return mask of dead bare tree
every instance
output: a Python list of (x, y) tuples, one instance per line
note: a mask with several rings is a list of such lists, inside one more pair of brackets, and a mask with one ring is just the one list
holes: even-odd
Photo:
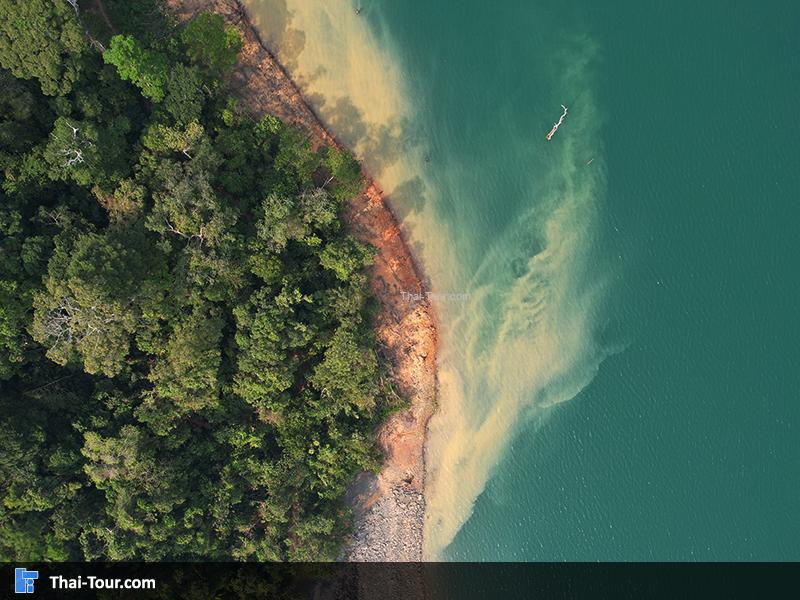
[(68, 157), (66, 161), (63, 166), (67, 168), (71, 167), (77, 164), (83, 163), (84, 161), (82, 150), (78, 149), (65, 149), (60, 152)]
[(57, 211), (51, 210), (46, 210), (42, 209), (40, 213), (42, 216), (47, 217), (52, 225), (58, 227), (62, 227), (62, 220), (61, 216)]
[(77, 164), (80, 164), (85, 162), (82, 145), (78, 135), (80, 129), (67, 122), (66, 124), (72, 131), (72, 144), (67, 148), (62, 149), (60, 153), (66, 157), (67, 157), (63, 167), (68, 168), (72, 167)]
[(57, 304), (46, 313), (42, 327), (42, 331), (52, 348), (62, 343), (78, 343), (85, 339), (103, 332), (110, 325), (123, 319), (117, 311), (109, 311), (109, 307), (95, 304), (85, 307), (78, 304), (75, 299), (70, 296), (63, 296)]
[(87, 36), (91, 45), (101, 52), (105, 52), (105, 48), (101, 42), (93, 37), (89, 31), (84, 24), (81, 18), (79, 9), (78, 0), (65, 0), (74, 10), (79, 23)]
[(184, 232), (172, 225), (172, 224), (165, 216), (164, 220), (168, 231), (186, 239), (190, 241), (197, 240), (199, 241), (199, 245), (202, 246), (206, 238), (205, 225), (200, 225), (198, 233), (190, 234)]

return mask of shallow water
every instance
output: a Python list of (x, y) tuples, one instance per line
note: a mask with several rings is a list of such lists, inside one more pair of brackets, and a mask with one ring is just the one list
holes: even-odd
[[(489, 3), (472, 0), (458, 2), (362, 0), (359, 14), (347, 0), (248, 0), (260, 29), (336, 135), (354, 148), (391, 197), (434, 291), (444, 294), (435, 304), (441, 321), (440, 411), (431, 422), (428, 457), (426, 556), (456, 560), (629, 559), (800, 559), (800, 468), (797, 285), (798, 235), (798, 65), (796, 47), (800, 9), (787, 2), (735, 11), (722, 1), (649, 8), (629, 0), (601, 8), (585, 0)], [(561, 114), (561, 103), (570, 111), (550, 143), (544, 137)]]

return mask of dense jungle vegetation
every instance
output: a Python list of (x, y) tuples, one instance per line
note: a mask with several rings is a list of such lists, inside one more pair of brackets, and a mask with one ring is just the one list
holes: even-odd
[(373, 309), (363, 272), (374, 252), (347, 233), (340, 217), (343, 204), (363, 186), (359, 168), (350, 155), (331, 147), (315, 153), (301, 133), (270, 116), (255, 121), (240, 110), (224, 81), (242, 45), (238, 34), (217, 15), (204, 13), (182, 27), (171, 21), (154, 1), (105, 1), (110, 30), (96, 12), (77, 10), (68, 0), (0, 0), (0, 497), (0, 556), (2, 560), (141, 559), (323, 560), (336, 558), (351, 518), (341, 499), (354, 474), (380, 464), (372, 434), (377, 423), (398, 402), (384, 380), (370, 321)]

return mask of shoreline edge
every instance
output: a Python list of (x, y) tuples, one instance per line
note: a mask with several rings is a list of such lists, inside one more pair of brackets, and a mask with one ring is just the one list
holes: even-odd
[[(408, 407), (391, 415), (377, 430), (377, 442), (383, 453), (382, 467), (378, 473), (361, 473), (351, 485), (345, 500), (354, 511), (354, 535), (344, 547), (344, 560), (363, 562), (423, 561), (423, 533), (425, 509), (425, 446), (428, 422), (435, 410), (437, 396), (436, 357), (438, 344), (436, 320), (418, 267), (387, 199), (374, 180), (365, 173), (365, 190), (346, 205), (343, 218), (353, 236), (377, 248), (375, 262), (367, 269), (370, 289), (381, 305), (374, 326), (378, 342), (390, 367), (390, 375), (401, 397), (408, 401)], [(181, 23), (201, 12), (216, 12), (240, 31), (243, 47), (230, 78), (232, 90), (247, 111), (254, 116), (271, 114), (302, 130), (315, 148), (328, 145), (344, 148), (325, 126), (282, 65), (260, 37), (243, 2), (239, 0), (167, 0), (167, 6)], [(409, 293), (425, 299), (410, 302)]]

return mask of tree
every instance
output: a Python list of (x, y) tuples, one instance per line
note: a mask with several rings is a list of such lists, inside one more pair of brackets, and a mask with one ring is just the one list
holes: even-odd
[(160, 560), (171, 556), (168, 549), (174, 546), (172, 541), (184, 529), (174, 513), (177, 507), (186, 502), (189, 491), (186, 480), (187, 474), (174, 465), (172, 455), (159, 446), (145, 431), (133, 425), (122, 426), (117, 435), (103, 436), (93, 431), (85, 432), (82, 453), (86, 460), (84, 470), (92, 484), (106, 496), (105, 515), (111, 527), (93, 523), (87, 524), (84, 534), (84, 552), (91, 556), (92, 550), (87, 544), (93, 538), (104, 546), (99, 556), (106, 556), (114, 560), (129, 560), (137, 556), (143, 556), (150, 560)]
[(290, 240), (301, 240), (310, 233), (310, 229), (297, 212), (294, 201), (290, 198), (273, 193), (266, 198), (262, 204), (262, 217), (258, 224), (257, 235), (262, 242), (266, 250), (275, 253), (283, 251)]
[(96, 127), (77, 121), (72, 121), (60, 116), (55, 122), (51, 137), (45, 152), (46, 158), (50, 164), (54, 179), (62, 176), (73, 179), (80, 184), (87, 185), (91, 180), (93, 170), (96, 166), (99, 159), (99, 154), (96, 147), (97, 133)]
[(239, 347), (237, 370), (234, 389), (242, 398), (255, 407), (278, 411), (287, 403), (284, 394), (294, 383), (296, 371), (300, 364), (298, 352), (312, 341), (316, 333), (315, 327), (303, 319), (303, 307), (309, 307), (311, 299), (286, 282), (277, 296), (273, 296), (268, 289), (259, 290), (252, 295), (247, 305), (233, 309), (237, 322), (236, 342)]
[(334, 272), (339, 280), (347, 281), (358, 271), (372, 262), (375, 250), (371, 247), (360, 242), (351, 236), (347, 235), (336, 239), (326, 245), (320, 253), (320, 262), (323, 267)]
[(45, 121), (49, 115), (45, 103), (41, 101), (41, 96), (32, 92), (32, 85), (13, 77), (10, 72), (0, 69), (0, 169), (9, 163), (2, 157), (17, 155), (28, 150), (32, 144), (39, 140), (49, 129), (49, 123)]
[(143, 141), (144, 146), (161, 154), (167, 151), (179, 152), (190, 160), (195, 148), (200, 144), (208, 145), (208, 141), (204, 134), (204, 129), (197, 120), (187, 123), (185, 127), (171, 127), (158, 123), (150, 127), (145, 134)]
[(179, 125), (187, 125), (192, 122), (196, 122), (200, 117), (205, 98), (202, 88), (202, 80), (196, 68), (177, 63), (171, 70), (167, 80), (164, 108)]
[(358, 194), (363, 189), (364, 182), (359, 164), (351, 154), (345, 150), (337, 147), (332, 146), (327, 148), (325, 152), (325, 162), (337, 184), (334, 193), (337, 199), (341, 201), (345, 201), (349, 200)]
[(308, 464), (316, 481), (310, 485), (319, 498), (335, 501), (345, 493), (346, 488), (359, 471), (378, 471), (380, 464), (374, 444), (359, 432), (348, 435), (340, 432), (338, 426), (328, 425), (328, 441), (321, 442), (317, 439), (313, 440), (309, 455)]
[(149, 378), (153, 383), (155, 395), (172, 400), (183, 411), (197, 411), (215, 405), (219, 399), (221, 356), (220, 344), (224, 322), (218, 311), (208, 307), (199, 307), (175, 327), (162, 355), (156, 362), (150, 373)]
[[(20, 371), (15, 379), (0, 386), (0, 411), (4, 416), (0, 426), (0, 500), (0, 557), (4, 559), (31, 560), (36, 559), (67, 560), (76, 546), (74, 537), (69, 535), (75, 522), (86, 516), (79, 506), (86, 481), (82, 473), (78, 451), (80, 447), (79, 437), (70, 424), (79, 421), (92, 404), (81, 377), (66, 378), (57, 375), (58, 368), (46, 361), (33, 364)], [(45, 379), (50, 385), (32, 387), (33, 382)], [(24, 410), (20, 410), (20, 403), (24, 403)]]
[(110, 188), (127, 175), (127, 167), (122, 160), (127, 146), (125, 135), (131, 126), (124, 116), (118, 116), (107, 128), (99, 127), (96, 123), (60, 117), (56, 120), (44, 153), (45, 159), (49, 165), (51, 178), (74, 181), (80, 185), (87, 186), (94, 183), (104, 188)]
[(25, 334), (25, 326), (30, 303), (29, 294), (22, 294), (16, 281), (0, 280), (0, 380), (8, 379), (13, 375), (15, 365), (23, 362), (24, 358), (23, 352), (28, 344)]
[(17, 77), (24, 79), (37, 78), (41, 86), (42, 93), (49, 96), (64, 95), (70, 92), (81, 73), (81, 56), (88, 46), (74, 10), (68, 3), (49, 0), (0, 0), (0, 65), (8, 69)]
[(239, 52), (242, 46), (241, 39), (236, 28), (225, 25), (222, 15), (211, 13), (201, 13), (186, 25), (181, 34), (181, 38), (187, 49), (187, 55), (192, 62), (203, 67), (213, 78), (217, 78), (234, 65)]
[(14, 206), (11, 201), (0, 192), (0, 380), (9, 379), (15, 371), (15, 367), (23, 363), (26, 351), (30, 346), (30, 341), (24, 333), (32, 300), (32, 283), (27, 280), (25, 266), (23, 259), (25, 242), (23, 221), (18, 206)]
[(107, 212), (111, 222), (122, 222), (135, 219), (140, 216), (144, 207), (145, 195), (145, 191), (144, 187), (138, 184), (134, 180), (126, 179), (121, 181), (114, 191), (110, 194), (107, 194), (98, 189), (94, 189), (95, 194), (99, 203), (104, 207)]
[(166, 236), (184, 240), (190, 244), (216, 246), (230, 239), (231, 229), (236, 220), (234, 212), (220, 202), (209, 181), (207, 173), (187, 167), (175, 162), (169, 163), (165, 162), (159, 172), (163, 180), (163, 187), (153, 195), (153, 208), (147, 220), (148, 227)]
[(144, 284), (144, 273), (159, 270), (156, 252), (146, 256), (136, 244), (144, 240), (92, 233), (81, 233), (68, 230), (57, 239), (54, 253), (50, 260), (44, 291), (39, 293), (34, 300), (34, 317), (31, 329), (32, 336), (47, 348), (47, 356), (62, 366), (76, 359), (82, 360), (85, 371), (113, 376), (121, 371), (128, 355), (130, 339), (138, 324), (137, 303), (140, 294), (153, 293), (154, 289)]
[(276, 192), (280, 192), (294, 195), (300, 193), (309, 187), (312, 181), (312, 177), (322, 164), (320, 156), (312, 149), (310, 141), (298, 129), (279, 124), (277, 128), (277, 151), (275, 155), (273, 168), (278, 176), (276, 181), (271, 182)]
[(116, 67), (120, 77), (124, 80), (130, 81), (139, 88), (144, 96), (158, 102), (164, 99), (168, 76), (168, 64), (165, 56), (158, 52), (147, 49), (135, 38), (130, 35), (116, 35), (112, 37), (110, 47), (103, 54), (104, 61)]
[(375, 404), (379, 391), (376, 381), (378, 369), (378, 363), (374, 351), (359, 344), (355, 332), (349, 327), (339, 327), (334, 334), (325, 352), (323, 360), (314, 370), (309, 380), (315, 388), (321, 392), (323, 398), (329, 399), (342, 409), (349, 412), (353, 407), (359, 410), (369, 411)]
[(294, 523), (290, 531), (291, 538), (286, 541), (289, 546), (288, 557), (290, 561), (306, 562), (311, 561), (332, 561), (336, 559), (339, 548), (338, 544), (331, 543), (330, 539), (335, 539), (334, 532), (343, 528), (342, 523), (337, 523), (337, 519), (326, 515), (318, 515), (310, 514)]

